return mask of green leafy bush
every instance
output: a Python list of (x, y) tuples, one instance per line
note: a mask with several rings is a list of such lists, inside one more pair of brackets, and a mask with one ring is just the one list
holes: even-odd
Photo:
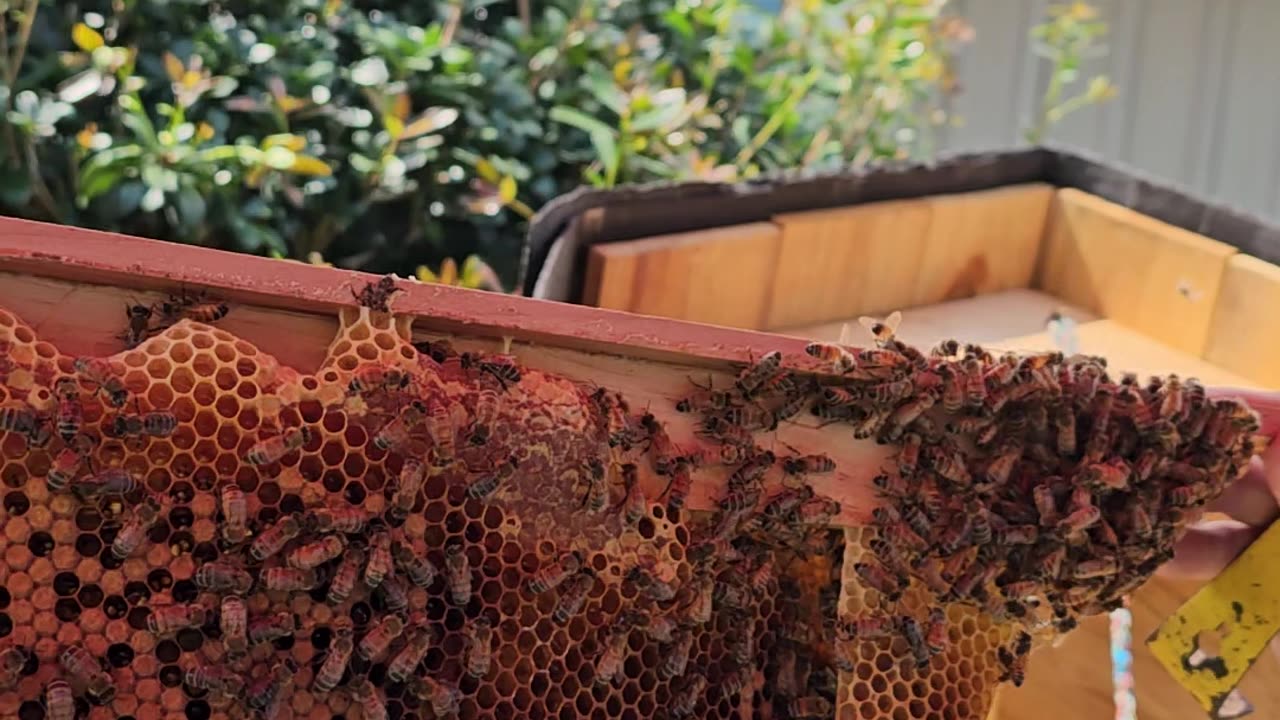
[(936, 102), (949, 88), (948, 52), (968, 31), (961, 21), (942, 15), (944, 0), (804, 0), (785, 2), (780, 13), (762, 11), (746, 0), (472, 0), (393, 2), (377, 0), (250, 0), (221, 4), (195, 0), (0, 0), (0, 213), (184, 242), (408, 275), (417, 268), (478, 253), (512, 287), (526, 220), (541, 204), (585, 181), (596, 185), (695, 178), (736, 179), (787, 167), (830, 167), (929, 152), (929, 128), (943, 119)]

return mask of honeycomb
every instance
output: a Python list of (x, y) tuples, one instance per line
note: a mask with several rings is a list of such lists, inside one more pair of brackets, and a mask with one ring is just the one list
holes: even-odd
[[(610, 390), (521, 366), (508, 356), (456, 352), (445, 342), (411, 343), (411, 320), (364, 308), (342, 310), (338, 333), (317, 373), (301, 374), (215, 326), (184, 319), (112, 358), (69, 358), (10, 314), (0, 310), (0, 446), (5, 558), (0, 571), (0, 717), (64, 719), (68, 683), (76, 717), (103, 718), (793, 718), (977, 718), (986, 716), (995, 687), (1026, 661), (1022, 638), (1066, 631), (1075, 617), (1100, 612), (1150, 574), (1196, 506), (1213, 497), (1254, 451), (1247, 409), (1195, 400), (1166, 414), (1173, 381), (1100, 383), (1142, 403), (1117, 414), (1115, 430), (1090, 446), (1101, 411), (1071, 373), (1095, 359), (991, 358), (976, 347), (924, 356), (889, 339), (863, 352), (822, 345), (784, 368), (777, 352), (743, 368), (730, 389), (695, 388), (674, 409), (702, 415), (697, 446), (678, 447), (658, 419)], [(873, 527), (831, 530), (840, 504), (814, 493), (805, 477), (836, 469), (827, 457), (782, 455), (773, 430), (810, 416), (854, 426), (854, 441), (896, 445), (896, 464), (875, 480), (884, 501)], [(1042, 479), (1063, 511), (1074, 488), (1087, 488), (1100, 518), (1082, 517), (1088, 533), (1054, 525), (1014, 543)], [(992, 573), (939, 590), (920, 569), (958, 554), (976, 548)], [(900, 563), (902, 517), (937, 495), (939, 506), (911, 563)], [(729, 474), (714, 513), (682, 507), (691, 483), (718, 465)], [(1048, 413), (1067, 403), (1081, 448), (1046, 456)], [(1099, 467), (1153, 457), (1159, 471), (1130, 487)], [(1009, 516), (987, 542), (956, 521), (983, 509)], [(1150, 542), (1128, 544), (1135, 502), (1150, 510)], [(1061, 546), (1067, 575), (1041, 572), (1044, 552)], [(362, 293), (360, 302), (384, 308), (392, 283)], [(990, 478), (1012, 442), (1022, 449), (996, 481)], [(1123, 556), (1123, 575), (1085, 564)], [(1138, 410), (1155, 406), (1165, 423), (1139, 421)], [(885, 570), (874, 583), (863, 576), (875, 565)]]
[[(317, 373), (301, 374), (216, 326), (183, 320), (118, 355), (90, 360), (64, 355), (11, 314), (0, 310), (0, 478), (4, 495), (0, 653), (22, 661), (0, 681), (0, 717), (59, 718), (62, 680), (74, 690), (75, 717), (104, 718), (502, 718), (786, 717), (790, 701), (764, 680), (776, 651), (785, 646), (807, 663), (819, 593), (837, 594), (841, 538), (795, 536), (823, 553), (806, 560), (744, 537), (732, 540), (732, 551), (690, 559), (713, 517), (669, 508), (646, 447), (612, 448), (614, 436), (640, 426), (619, 400), (605, 409), (595, 388), (490, 357), (410, 344), (410, 320), (363, 308), (342, 310), (338, 333)], [(570, 556), (582, 566), (555, 587), (536, 594), (530, 584)], [(834, 696), (834, 675), (813, 664), (800, 682)], [(91, 662), (76, 664), (67, 649), (86, 650)]]

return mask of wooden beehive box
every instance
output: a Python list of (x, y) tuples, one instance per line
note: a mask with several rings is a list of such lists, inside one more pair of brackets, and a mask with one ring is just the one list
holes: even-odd
[[(664, 317), (702, 321), (830, 342), (860, 316), (905, 311), (900, 336), (922, 348), (949, 337), (1020, 350), (1053, 349), (1045, 321), (1055, 311), (1076, 321), (1080, 351), (1108, 357), (1116, 368), (1145, 373), (1178, 372), (1217, 385), (1280, 388), (1279, 345), (1258, 329), (1280, 306), (1280, 228), (1117, 167), (1064, 151), (1039, 148), (1027, 151), (961, 156), (936, 163), (821, 176), (786, 177), (733, 186), (701, 184), (581, 192), (555, 202), (531, 228), (531, 262), (525, 290), (536, 295)], [(1106, 621), (1098, 617), (1057, 647), (1038, 654), (1027, 687), (1004, 692), (993, 718), (1110, 717), (1112, 696)], [(1162, 717), (1200, 717), (1200, 711), (1140, 646), (1135, 665), (1139, 709)], [(1134, 638), (1144, 637), (1196, 587), (1158, 577), (1134, 596)], [(1269, 656), (1244, 686), (1263, 714), (1276, 709), (1280, 696), (1258, 679), (1277, 669)]]

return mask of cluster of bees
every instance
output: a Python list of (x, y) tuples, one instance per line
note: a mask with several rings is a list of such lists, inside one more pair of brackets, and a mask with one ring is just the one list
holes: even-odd
[(944, 341), (927, 356), (893, 338), (893, 323), (880, 323), (874, 347), (857, 352), (835, 344), (811, 344), (807, 352), (827, 363), (837, 377), (824, 377), (813, 413), (829, 421), (852, 424), (854, 436), (898, 445), (894, 463), (872, 481), (884, 503), (873, 514), (879, 537), (869, 545), (875, 557), (854, 566), (864, 583), (880, 593), (888, 610), (841, 624), (846, 637), (874, 641), (900, 632), (921, 667), (940, 650), (945, 634), (940, 611), (923, 621), (891, 611), (913, 581), (942, 602), (974, 605), (996, 619), (1025, 627), (997, 652), (1006, 679), (1021, 685), (1033, 632), (1066, 632), (1082, 617), (1115, 609), (1172, 555), (1173, 544), (1195, 512), (1243, 472), (1258, 449), (1259, 417), (1239, 400), (1210, 398), (1198, 381), (1171, 376), (1142, 383), (1131, 373), (1112, 379), (1103, 358), (1055, 353), (995, 356), (978, 346)]

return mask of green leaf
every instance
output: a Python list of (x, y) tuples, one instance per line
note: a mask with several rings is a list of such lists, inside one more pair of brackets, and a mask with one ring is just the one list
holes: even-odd
[(632, 121), (631, 129), (636, 132), (643, 132), (653, 130), (670, 131), (684, 112), (686, 104), (686, 94), (684, 88), (668, 88), (656, 94), (653, 99), (655, 106), (647, 111), (636, 116)]
[(587, 132), (597, 156), (605, 170), (603, 186), (612, 186), (618, 172), (620, 161), (616, 137), (612, 128), (600, 121), (572, 108), (557, 105), (548, 113), (551, 119)]
[(441, 130), (453, 124), (458, 118), (460, 114), (456, 108), (446, 107), (431, 107), (405, 125), (400, 140), (408, 140)]
[(78, 205), (83, 208), (96, 197), (111, 190), (125, 175), (128, 169), (133, 166), (132, 161), (142, 156), (143, 148), (137, 145), (120, 145), (95, 153), (85, 161), (80, 170)]
[(204, 221), (207, 213), (207, 204), (203, 195), (194, 187), (188, 186), (182, 188), (176, 196), (176, 206), (183, 226), (189, 230), (197, 230)]
[(581, 82), (596, 100), (620, 116), (626, 112), (630, 104), (630, 99), (617, 85), (611, 74), (601, 66), (592, 64)]

